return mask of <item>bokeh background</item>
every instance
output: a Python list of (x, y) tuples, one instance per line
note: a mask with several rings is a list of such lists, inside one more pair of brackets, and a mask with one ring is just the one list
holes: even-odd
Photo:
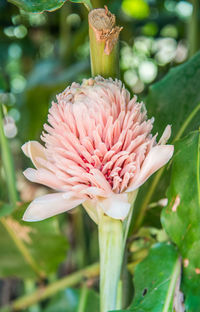
[[(21, 145), (28, 140), (38, 140), (41, 133), (43, 124), (46, 120), (48, 109), (56, 94), (60, 92), (73, 81), (79, 81), (90, 76), (89, 47), (87, 16), (87, 11), (83, 5), (69, 2), (65, 3), (62, 8), (54, 12), (45, 12), (41, 14), (28, 13), (18, 8), (5, 0), (0, 0), (0, 101), (3, 106), (4, 117), (3, 121), (4, 131), (12, 151), (16, 173), (17, 187), (20, 196), (19, 205), (29, 202), (35, 197), (48, 192), (46, 188), (28, 182), (23, 178), (22, 171), (31, 163), (22, 155)], [(151, 85), (162, 78), (170, 69), (186, 61), (200, 49), (200, 37), (199, 1), (151, 0), (111, 0), (107, 1), (93, 0), (94, 7), (102, 7), (106, 4), (110, 11), (116, 15), (118, 25), (124, 26), (120, 36), (120, 60), (121, 78), (131, 93), (137, 94), (140, 99), (144, 99)], [(55, 219), (36, 224), (31, 229), (10, 219), (10, 225), (18, 235), (20, 239), (29, 245), (31, 239), (33, 243), (31, 251), (41, 271), (45, 270), (45, 275), (41, 287), (47, 283), (92, 263), (98, 260), (98, 249), (96, 227), (80, 208), (77, 213), (65, 214)], [(39, 282), (19, 253), (2, 224), (0, 226), (0, 306), (4, 306), (21, 295), (27, 294), (35, 289)], [(37, 304), (25, 310), (32, 312), (47, 311), (62, 311), (63, 300), (68, 302), (70, 306), (63, 311), (76, 311), (81, 290), (67, 289), (65, 293), (61, 292), (55, 295), (51, 302), (46, 301), (41, 305)], [(163, 232), (159, 228), (159, 212), (153, 220), (159, 229), (153, 231), (151, 238), (148, 242), (141, 241), (142, 249), (138, 255), (139, 259), (145, 255), (146, 249), (155, 241), (155, 237), (162, 237)], [(0, 206), (5, 208), (8, 198), (5, 173), (1, 170), (0, 175)], [(97, 278), (91, 278), (87, 284), (95, 288), (97, 284)], [(92, 291), (89, 296), (97, 297), (96, 293)], [(132, 269), (137, 261), (137, 254), (133, 262)]]

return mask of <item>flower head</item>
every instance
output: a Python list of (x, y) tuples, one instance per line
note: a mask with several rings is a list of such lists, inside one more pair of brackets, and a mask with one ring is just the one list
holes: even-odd
[(123, 87), (121, 81), (97, 77), (93, 79), (84, 80), (82, 84), (74, 83), (57, 96), (57, 103), (53, 102), (48, 114), (48, 124), (45, 124), (41, 138), (46, 147), (35, 141), (30, 141), (23, 145), (22, 149), (26, 155), (30, 157), (36, 169), (29, 168), (25, 170), (24, 174), (30, 181), (46, 185), (57, 192), (37, 198), (29, 205), (24, 215), (24, 220), (31, 221), (41, 220), (71, 209), (80, 204), (84, 205), (96, 222), (96, 214), (94, 210), (94, 202), (106, 214), (112, 218), (123, 219), (127, 216), (131, 205), (129, 192), (134, 192), (156, 171), (168, 162), (173, 153), (173, 145), (164, 145), (170, 134), (169, 125), (157, 145), (156, 136), (152, 136), (153, 119), (147, 119), (146, 109), (142, 103), (138, 103), (136, 97), (130, 98), (129, 92)]

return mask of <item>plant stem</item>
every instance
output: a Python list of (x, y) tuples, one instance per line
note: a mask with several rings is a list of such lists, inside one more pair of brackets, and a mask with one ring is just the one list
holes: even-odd
[[(120, 303), (121, 291), (118, 287), (119, 285), (122, 261), (123, 257), (123, 239), (124, 231), (121, 220), (116, 220), (107, 216), (100, 212), (98, 223), (100, 258), (100, 312), (105, 312), (119, 308)], [(89, 25), (90, 47), (91, 68), (92, 76), (100, 75), (106, 78), (110, 77), (115, 78), (119, 76), (119, 66), (118, 43), (118, 39), (121, 28), (116, 25), (115, 16), (109, 12), (105, 5), (105, 9), (95, 9), (91, 11), (88, 16)]]
[[(25, 294), (29, 294), (33, 292), (36, 288), (37, 287), (35, 281), (31, 279), (28, 279), (24, 280), (24, 286)], [(28, 310), (27, 312), (40, 312), (40, 307), (38, 303), (35, 303), (37, 304), (31, 306)]]
[(189, 49), (189, 53), (190, 57), (196, 53), (199, 49), (200, 48), (199, 37), (200, 33), (199, 30), (200, 24), (199, 19), (200, 13), (199, 15), (200, 7), (199, 0), (191, 0), (191, 2), (193, 6), (193, 11), (191, 16), (188, 22), (188, 35)]
[(106, 312), (117, 308), (117, 298), (118, 288), (120, 277), (121, 267), (123, 255), (123, 232), (122, 221), (114, 219), (104, 215), (102, 215), (99, 221), (98, 227), (99, 229), (99, 237), (100, 259), (100, 312)]
[(18, 196), (16, 188), (15, 173), (13, 161), (8, 142), (5, 136), (3, 126), (3, 119), (2, 106), (0, 106), (0, 141), (1, 151), (3, 163), (4, 170), (6, 177), (6, 181), (8, 190), (9, 200), (13, 207), (14, 208), (18, 199)]
[(74, 273), (48, 285), (48, 286), (44, 287), (33, 292), (32, 294), (26, 295), (16, 300), (12, 303), (12, 308), (16, 311), (20, 311), (38, 302), (48, 298), (52, 296), (58, 292), (59, 291), (67, 287), (70, 287), (75, 285), (82, 281), (85, 278), (91, 278), (99, 275), (99, 265), (100, 264), (96, 263), (94, 264), (89, 266), (79, 271)]
[(88, 289), (86, 285), (84, 284), (81, 289), (81, 291), (79, 303), (78, 307), (77, 312), (82, 312), (86, 311), (86, 305), (88, 293)]
[(88, 16), (89, 22), (90, 49), (91, 64), (91, 68), (92, 76), (101, 75), (106, 78), (109, 77), (115, 78), (119, 76), (119, 67), (118, 44), (118, 39), (121, 28), (115, 25), (115, 16), (109, 12), (107, 8), (105, 9), (95, 9), (91, 11)]
[(171, 275), (170, 280), (171, 280), (170, 283), (166, 298), (166, 299), (163, 305), (163, 309), (162, 312), (168, 312), (170, 309), (170, 304), (174, 295), (174, 293), (176, 286), (178, 280), (181, 273), (181, 259), (180, 261), (179, 257), (175, 263), (174, 268)]
[(131, 207), (127, 218), (126, 219), (125, 221), (124, 219), (123, 225), (123, 229), (124, 233), (123, 238), (123, 254), (125, 251), (126, 242), (128, 235), (130, 226), (133, 214), (133, 211), (136, 198), (138, 193), (138, 189), (128, 194), (129, 198), (128, 196), (128, 200), (131, 204)]

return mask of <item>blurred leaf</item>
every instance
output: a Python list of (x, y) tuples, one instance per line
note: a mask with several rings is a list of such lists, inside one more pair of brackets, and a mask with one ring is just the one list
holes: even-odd
[(199, 159), (200, 147), (199, 143), (200, 137), (199, 132), (193, 132), (186, 137), (175, 144), (175, 154), (173, 162), (171, 181), (167, 194), (168, 198), (168, 205), (164, 210), (162, 214), (162, 223), (170, 237), (178, 246), (183, 258), (184, 267), (184, 274), (182, 287), (185, 294), (186, 300), (185, 302), (187, 311), (196, 312), (198, 307), (200, 307), (200, 296), (199, 298), (200, 285), (200, 225), (200, 157)]
[(0, 308), (0, 312), (12, 312), (12, 308), (8, 306), (7, 306)]
[(150, 12), (149, 6), (147, 2), (143, 0), (123, 0), (122, 4), (122, 8), (123, 10), (127, 15), (137, 19), (143, 19), (149, 16)]
[(10, 215), (13, 211), (13, 205), (6, 203), (0, 203), (0, 217)]
[[(36, 223), (30, 223), (22, 221), (22, 216), (24, 212), (24, 208), (20, 208), (10, 217), (6, 218), (7, 223), (12, 230), (15, 236), (22, 240), (37, 265), (39, 270), (47, 274), (56, 271), (58, 266), (64, 259), (66, 255), (67, 245), (66, 239), (60, 234), (56, 218), (52, 218)], [(25, 278), (37, 276), (24, 258), (6, 229), (3, 225), (3, 223), (0, 223), (0, 248), (1, 252), (0, 257), (0, 277), (11, 276), (15, 276)]]
[[(27, 85), (27, 89), (25, 90), (24, 99), (25, 99), (24, 106), (22, 110), (22, 123), (20, 126), (19, 132), (21, 131), (20, 135), (24, 141), (32, 139), (37, 139), (41, 133), (43, 126), (47, 119), (48, 108), (51, 104), (51, 100), (55, 99), (55, 95), (63, 91), (72, 81), (76, 79), (78, 75), (89, 67), (89, 62), (87, 61), (76, 63), (69, 66), (66, 70), (62, 70), (60, 63), (54, 60), (49, 61), (45, 61), (38, 64), (35, 67), (28, 80)], [(34, 118), (34, 123), (33, 120), (33, 116), (38, 116), (38, 118)]]
[(40, 13), (44, 11), (53, 11), (60, 8), (66, 1), (67, 0), (7, 0), (10, 2), (14, 4), (20, 8), (28, 12), (35, 13)]
[[(172, 137), (173, 139), (188, 116), (194, 109), (200, 101), (200, 90), (199, 86), (200, 76), (200, 52), (183, 64), (171, 69), (167, 75), (160, 81), (154, 84), (150, 88), (149, 93), (146, 99), (146, 104), (148, 111), (148, 115), (155, 117), (154, 131), (161, 134), (167, 124), (172, 124)], [(200, 110), (189, 126), (189, 130), (195, 130), (199, 128)]]
[[(81, 296), (81, 290), (68, 288), (67, 289), (59, 293), (51, 299), (47, 307), (42, 311), (47, 312), (53, 312), (57, 311), (62, 312), (77, 312)], [(85, 300), (85, 309), (80, 311), (85, 312), (95, 312), (99, 311), (99, 297), (97, 293), (93, 290), (91, 289), (92, 290), (87, 289), (87, 292)]]
[(140, 263), (136, 266), (135, 271), (134, 278), (135, 294), (132, 305), (125, 311), (134, 312), (150, 312), (148, 311), (157, 312), (173, 312), (173, 300), (175, 287), (181, 270), (177, 252), (174, 246), (168, 243), (158, 243), (151, 248), (148, 256)]
[(1, 68), (0, 70), (0, 92), (1, 92), (5, 91), (8, 87), (2, 72), (1, 73)]

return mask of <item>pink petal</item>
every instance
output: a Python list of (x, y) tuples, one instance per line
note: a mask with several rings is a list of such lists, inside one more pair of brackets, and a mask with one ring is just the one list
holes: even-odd
[(37, 170), (32, 168), (27, 168), (23, 173), (26, 178), (30, 181), (36, 183), (37, 183), (48, 186), (48, 187), (59, 190), (63, 187), (64, 183), (57, 178), (57, 176), (48, 170), (41, 168)]
[(39, 168), (44, 167), (39, 163), (38, 163), (36, 159), (39, 157), (42, 158), (46, 159), (45, 150), (45, 149), (39, 142), (35, 141), (29, 141), (22, 146), (22, 150), (27, 157), (29, 157), (36, 168)]
[(133, 181), (130, 186), (126, 191), (127, 192), (133, 191), (134, 190), (141, 186), (152, 174), (158, 170), (168, 162), (171, 158), (173, 154), (174, 149), (174, 145), (158, 145), (154, 147), (153, 147), (148, 154), (143, 163), (140, 171), (137, 176), (135, 180), (133, 178)]
[(36, 198), (28, 207), (23, 216), (23, 220), (26, 221), (32, 222), (36, 221), (40, 221), (58, 214), (62, 213), (71, 209), (79, 205), (84, 202), (84, 199), (78, 199), (73, 196), (72, 192), (68, 193), (57, 193), (45, 195), (41, 197)]

